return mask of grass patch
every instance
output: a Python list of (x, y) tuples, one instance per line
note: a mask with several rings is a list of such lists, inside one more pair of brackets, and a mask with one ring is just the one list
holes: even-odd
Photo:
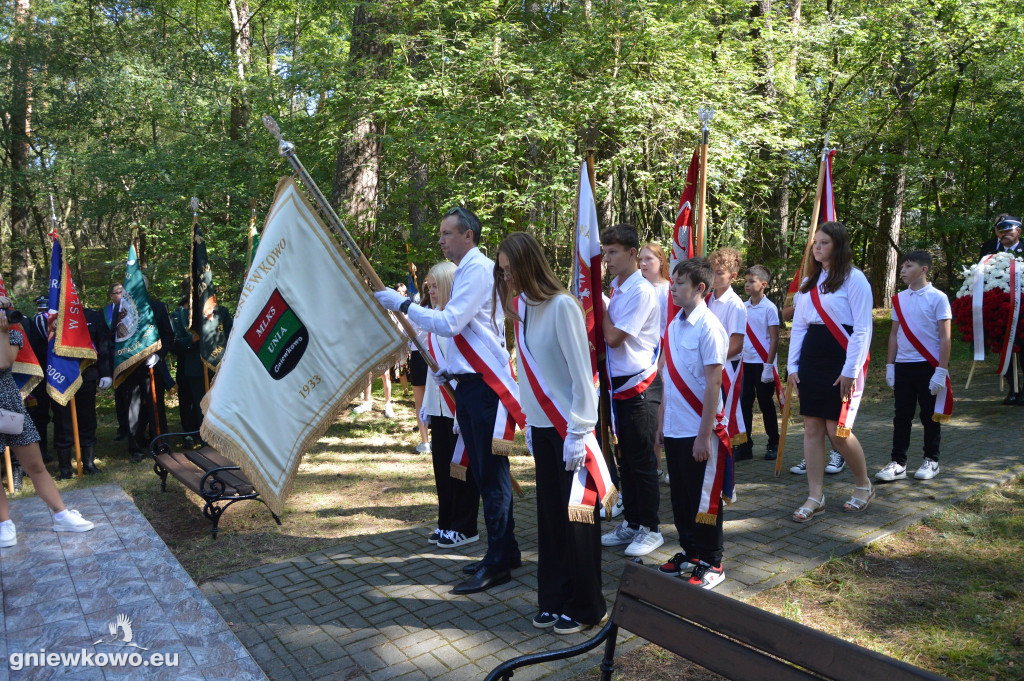
[[(833, 559), (802, 577), (752, 597), (753, 605), (879, 652), (958, 680), (987, 681), (1024, 678), (1024, 523), (1024, 475), (1000, 487), (989, 490), (901, 532), (873, 543), (856, 555)], [(719, 678), (649, 643), (617, 660), (617, 678), (625, 680), (706, 681)], [(576, 677), (582, 679), (599, 678), (596, 672)]]

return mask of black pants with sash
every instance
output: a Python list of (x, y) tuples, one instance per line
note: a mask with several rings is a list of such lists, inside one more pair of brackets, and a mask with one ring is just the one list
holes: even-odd
[(493, 454), (492, 440), (499, 398), (481, 377), (466, 377), (460, 378), (456, 391), (456, 416), (465, 444), (471, 469), (478, 486), (483, 504), (485, 523), (488, 534), (488, 549), (482, 561), (484, 567), (499, 571), (509, 569), (511, 563), (521, 555), (514, 533), (515, 525), (513, 515), (509, 459), (505, 456)]
[(912, 423), (916, 411), (920, 406), (920, 418), (924, 431), (924, 456), (936, 461), (939, 459), (939, 447), (941, 439), (941, 424), (932, 420), (937, 397), (931, 394), (929, 384), (934, 371), (930, 363), (924, 362), (904, 362), (895, 364), (895, 377), (894, 392), (895, 412), (893, 422), (893, 441), (891, 459), (905, 467), (907, 463)]
[[(625, 520), (634, 530), (642, 525), (652, 529), (658, 528), (659, 520), (660, 491), (658, 485), (658, 454), (655, 448), (658, 425), (658, 415), (663, 393), (662, 377), (657, 376), (644, 393), (624, 400), (612, 399), (618, 440), (618, 467)], [(613, 389), (622, 385), (629, 379), (612, 377)]]
[[(679, 536), (680, 545), (687, 557), (695, 557), (715, 567), (720, 566), (723, 556), (724, 534), (723, 511), (725, 504), (721, 501), (715, 525), (711, 525), (695, 522), (701, 499), (706, 468), (709, 461), (695, 461), (693, 457), (693, 446), (696, 438), (675, 438), (665, 437), (665, 447), (666, 463), (670, 477), (670, 495), (675, 525)], [(718, 447), (718, 439), (713, 434), (711, 446)]]
[(535, 461), (538, 523), (538, 610), (569, 617), (583, 624), (596, 625), (606, 613), (606, 605), (601, 586), (601, 546), (598, 507), (594, 507), (594, 523), (569, 522), (568, 505), (574, 473), (565, 470), (563, 455), (563, 440), (554, 427), (540, 428), (532, 427), (533, 456)]

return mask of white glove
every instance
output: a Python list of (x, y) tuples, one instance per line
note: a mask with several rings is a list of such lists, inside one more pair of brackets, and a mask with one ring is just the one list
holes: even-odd
[(375, 292), (374, 296), (384, 308), (393, 311), (397, 311), (402, 304), (408, 300), (407, 297), (390, 288), (385, 288), (384, 290)]
[(890, 388), (894, 388), (895, 382), (895, 364), (886, 364), (886, 382)]
[(761, 380), (762, 383), (774, 383), (774, 370), (775, 368), (773, 364), (764, 364), (762, 369)]
[(418, 414), (420, 422), (426, 425), (430, 423), (430, 417), (427, 413), (425, 405), (421, 407)]
[(532, 431), (532, 426), (527, 426), (524, 432), (526, 445), (529, 453), (533, 456)]
[(457, 418), (453, 418), (452, 434), (456, 435), (460, 435), (462, 433), (461, 432)]
[(577, 471), (585, 464), (586, 450), (585, 443), (586, 433), (578, 433), (568, 432), (565, 439), (563, 447), (563, 459), (566, 471)]
[(948, 370), (940, 367), (935, 369), (929, 383), (929, 389), (932, 395), (937, 396), (943, 391), (945, 390), (947, 377), (948, 377)]
[(101, 377), (98, 382), (98, 389), (105, 390), (110, 388), (112, 384), (112, 379), (108, 377)]
[(435, 372), (428, 369), (428, 374), (433, 384), (439, 388), (446, 383), (440, 372)]

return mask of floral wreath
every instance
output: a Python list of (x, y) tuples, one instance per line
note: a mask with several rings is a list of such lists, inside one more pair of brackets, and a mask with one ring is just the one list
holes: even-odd
[(952, 304), (953, 319), (967, 343), (974, 343), (975, 323), (973, 305), (979, 268), (982, 268), (983, 277), (981, 315), (981, 328), (983, 332), (983, 345), (994, 353), (1008, 355), (1008, 334), (1011, 327), (1015, 327), (1012, 342), (1012, 352), (1019, 352), (1024, 345), (1024, 323), (1012, 323), (1016, 307), (1018, 321), (1023, 308), (1011, 272), (1019, 278), (1024, 269), (1024, 259), (1016, 259), (1009, 253), (1001, 252), (984, 258), (978, 263), (963, 271), (964, 281)]

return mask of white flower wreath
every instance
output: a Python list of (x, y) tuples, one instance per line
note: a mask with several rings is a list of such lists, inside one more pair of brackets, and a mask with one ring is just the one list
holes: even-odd
[[(994, 255), (984, 263), (984, 292), (991, 291), (997, 288), (1010, 293), (1010, 262), (1014, 259), (1012, 255), (1005, 252), (1001, 252)], [(956, 296), (958, 298), (972, 295), (974, 277), (978, 267), (983, 265), (979, 263), (963, 270), (964, 281)], [(1024, 259), (1017, 258), (1018, 267), (1024, 267)]]

